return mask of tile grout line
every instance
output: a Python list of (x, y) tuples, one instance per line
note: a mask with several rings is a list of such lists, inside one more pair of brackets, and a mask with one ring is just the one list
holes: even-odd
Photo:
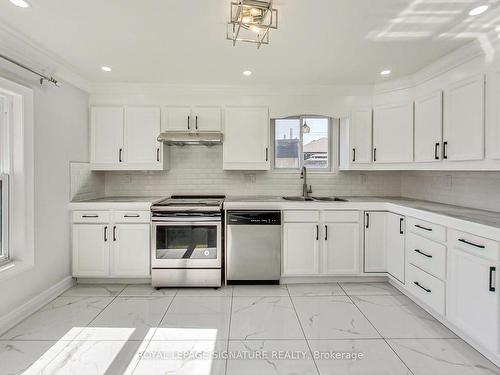
[[(230, 338), (232, 319), (233, 306), (234, 292), (234, 287), (232, 287), (231, 290), (231, 298), (230, 309), (229, 320), (228, 333), (226, 349), (227, 355), (229, 352)], [(225, 366), (224, 370), (224, 374), (227, 375), (229, 358), (226, 358)]]
[(319, 368), (314, 358), (313, 352), (309, 343), (309, 341), (306, 335), (296, 309), (293, 300), (287, 285), (287, 291), (293, 308), (300, 327), (304, 337), (307, 346), (309, 350), (310, 354), (318, 375), (321, 375)]
[(408, 370), (412, 375), (414, 374), (412, 370), (410, 368), (406, 363), (393, 348), (387, 341), (386, 339), (379, 331), (375, 326), (368, 318), (365, 314), (360, 308), (354, 301), (351, 297), (352, 296), (347, 294), (347, 293), (340, 283), (339, 284), (339, 285), (344, 292), (345, 292), (347, 296), (351, 301), (352, 303), (365, 318), (380, 336), (381, 338), (392, 351)]

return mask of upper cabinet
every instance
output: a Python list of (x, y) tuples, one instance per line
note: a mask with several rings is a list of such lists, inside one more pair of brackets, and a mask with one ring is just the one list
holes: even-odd
[(441, 160), (442, 150), (443, 113), (443, 97), (442, 90), (429, 95), (419, 98), (415, 100), (415, 162), (433, 162)]
[(220, 132), (222, 127), (221, 114), (221, 108), (213, 106), (197, 106), (199, 107), (181, 106), (175, 107), (167, 106), (163, 108), (162, 131), (177, 131), (188, 132), (209, 131)]
[(444, 114), (443, 143), (443, 158), (450, 161), (459, 161), (480, 160), (484, 159), (485, 101), (484, 103), (485, 89), (485, 78), (482, 74), (452, 84), (445, 90), (444, 99), (444, 106), (445, 110)]
[(490, 116), (488, 121), (490, 133), (487, 134), (488, 144), (490, 148), (488, 157), (495, 159), (500, 159), (500, 69), (491, 74), (488, 78), (489, 79), (487, 84), (489, 96), (488, 98), (489, 116)]
[(413, 161), (413, 103), (405, 104), (382, 106), (375, 107), (373, 114), (373, 161), (376, 163), (407, 163)]
[(168, 158), (163, 145), (156, 140), (160, 132), (160, 107), (105, 107), (91, 107), (91, 153), (91, 170), (162, 170), (168, 166)]
[(269, 142), (269, 121), (269, 111), (267, 107), (227, 107), (225, 111), (224, 141), (223, 146), (223, 169), (228, 170), (270, 170)]
[(349, 141), (351, 157), (350, 158), (350, 162), (354, 164), (360, 164), (371, 163), (372, 159), (372, 117), (373, 113), (372, 108), (362, 108), (351, 111), (349, 126)]

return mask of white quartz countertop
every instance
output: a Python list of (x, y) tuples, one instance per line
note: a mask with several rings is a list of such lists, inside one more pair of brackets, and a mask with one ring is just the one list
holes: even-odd
[(113, 209), (120, 210), (118, 209), (135, 210), (150, 210), (151, 205), (165, 198), (166, 197), (155, 197), (133, 196), (111, 196), (109, 197), (104, 197), (87, 200), (77, 201), (73, 201), (69, 203), (69, 208), (72, 210), (100, 210)]
[(338, 197), (347, 200), (347, 202), (309, 201), (305, 202), (287, 201), (281, 197), (259, 196), (233, 196), (225, 198), (224, 209), (302, 209), (329, 209), (374, 210), (392, 210), (398, 207), (411, 210), (401, 213), (410, 215), (417, 210), (458, 220), (462, 220), (494, 228), (500, 229), (500, 213), (432, 202), (398, 197)]

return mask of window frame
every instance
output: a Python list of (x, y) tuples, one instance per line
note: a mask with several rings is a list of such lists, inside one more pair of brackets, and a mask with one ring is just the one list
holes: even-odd
[[(338, 120), (329, 116), (315, 115), (295, 115), (297, 116), (280, 117), (272, 118), (271, 121), (271, 168), (273, 172), (282, 173), (301, 173), (302, 167), (304, 166), (303, 137), (303, 133), (302, 128), (304, 119), (318, 118), (328, 120), (328, 168), (307, 168), (308, 173), (329, 174), (335, 174), (337, 171), (337, 160), (336, 153), (338, 153), (338, 147), (335, 151), (333, 147), (337, 142), (338, 126), (336, 126)], [(299, 168), (276, 168), (276, 120), (300, 120), (300, 138), (299, 161)]]
[(9, 252), (9, 191), (9, 176), (4, 173), (0, 174), (1, 192), (1, 200), (0, 205), (2, 206), (1, 215), (1, 221), (2, 219), (1, 228), (1, 238), (0, 261), (0, 266), (4, 265), (10, 261)]

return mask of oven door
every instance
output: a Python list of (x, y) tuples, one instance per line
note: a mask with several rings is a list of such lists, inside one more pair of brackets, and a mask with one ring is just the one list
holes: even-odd
[(221, 221), (205, 221), (191, 222), (187, 221), (177, 222), (153, 221), (152, 226), (152, 239), (151, 243), (152, 249), (152, 268), (221, 268), (221, 240)]

